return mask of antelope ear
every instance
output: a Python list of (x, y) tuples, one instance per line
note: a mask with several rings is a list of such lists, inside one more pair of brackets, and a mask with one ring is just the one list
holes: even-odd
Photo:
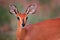
[(36, 6), (37, 8), (36, 4), (31, 4), (33, 5), (28, 6), (27, 11), (26, 9), (25, 13), (30, 14), (34, 13), (36, 10)]
[(16, 15), (18, 12), (18, 10), (15, 5), (9, 5), (9, 12), (12, 14)]

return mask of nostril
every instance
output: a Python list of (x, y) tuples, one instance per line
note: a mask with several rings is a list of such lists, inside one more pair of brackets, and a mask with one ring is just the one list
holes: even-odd
[(23, 27), (26, 25), (23, 23), (22, 26)]

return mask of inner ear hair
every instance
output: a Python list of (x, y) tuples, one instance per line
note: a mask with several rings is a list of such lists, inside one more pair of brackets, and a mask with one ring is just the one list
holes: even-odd
[(36, 4), (32, 4), (30, 5), (29, 5), (25, 12), (28, 14), (32, 14), (33, 12), (33, 15), (36, 11), (36, 10), (37, 5)]
[(12, 14), (17, 14), (18, 12), (18, 10), (16, 6), (14, 5), (9, 5), (9, 9), (10, 7), (9, 12)]

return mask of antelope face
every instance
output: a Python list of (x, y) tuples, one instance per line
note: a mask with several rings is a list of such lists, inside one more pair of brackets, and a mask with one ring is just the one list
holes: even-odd
[(20, 26), (25, 27), (25, 25), (27, 21), (28, 18), (27, 15), (30, 14), (34, 13), (36, 10), (36, 5), (34, 4), (29, 6), (28, 7), (24, 13), (20, 13), (15, 5), (11, 5), (9, 6), (10, 10), (9, 9), (10, 14), (14, 14), (17, 18), (19, 27)]
[(24, 27), (26, 23), (28, 18), (27, 15), (28, 14), (23, 13), (25, 14), (17, 14), (17, 18), (19, 25), (22, 25), (20, 26)]

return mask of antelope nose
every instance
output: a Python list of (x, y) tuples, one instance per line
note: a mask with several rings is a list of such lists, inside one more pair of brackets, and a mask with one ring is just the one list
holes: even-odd
[(23, 27), (26, 25), (23, 23), (22, 26)]

